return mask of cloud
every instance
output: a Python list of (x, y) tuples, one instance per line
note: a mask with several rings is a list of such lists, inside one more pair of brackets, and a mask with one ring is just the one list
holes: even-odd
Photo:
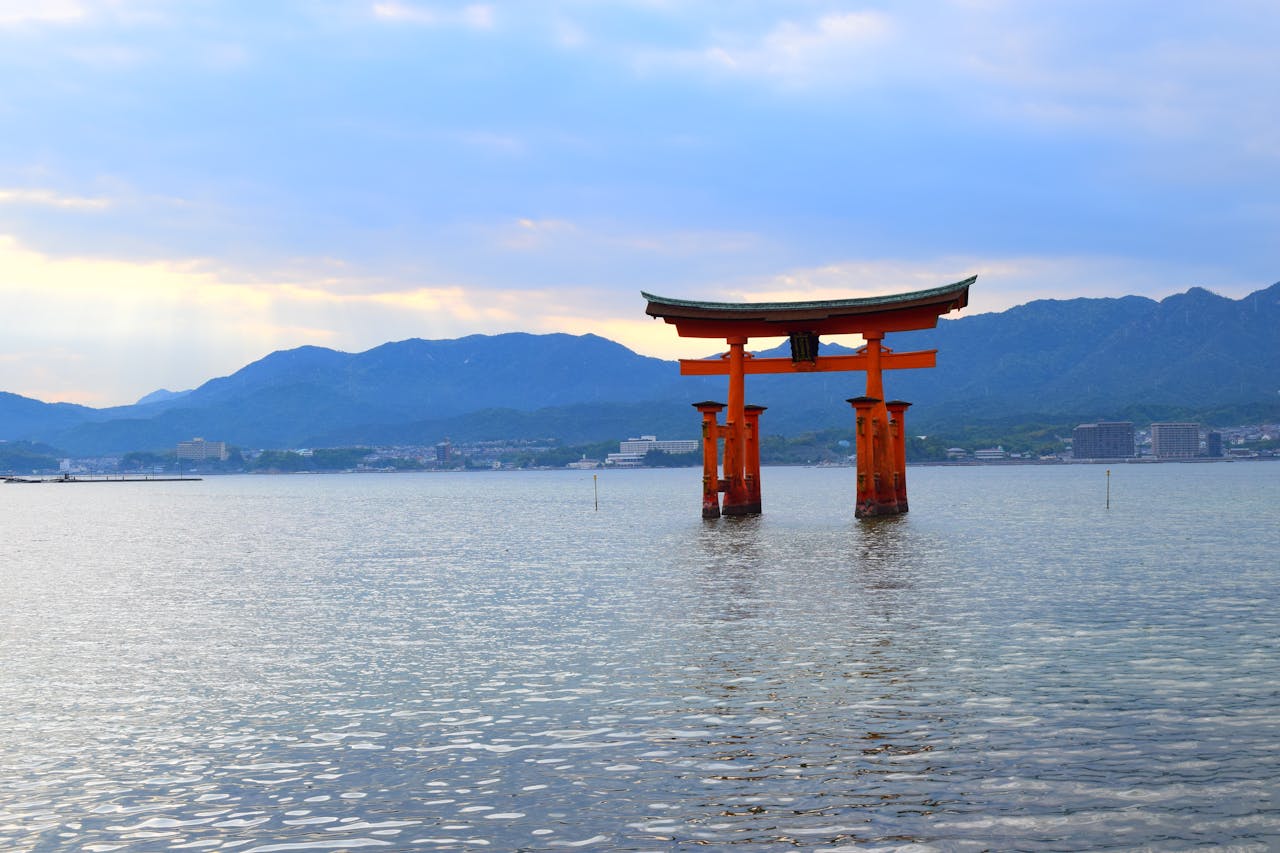
[(587, 32), (581, 25), (568, 19), (560, 18), (553, 25), (554, 42), (562, 48), (572, 49), (582, 47), (588, 43), (589, 39)]
[(0, 189), (0, 204), (29, 205), (78, 210), (99, 210), (110, 207), (112, 203), (109, 199), (63, 195), (51, 190), (43, 189)]
[(578, 227), (571, 222), (552, 219), (537, 220), (530, 218), (519, 218), (512, 226), (502, 229), (499, 238), (500, 245), (507, 249), (525, 251), (542, 249), (565, 238), (571, 238), (579, 233)]
[(880, 11), (847, 7), (806, 18), (796, 16), (795, 6), (766, 4), (732, 17), (734, 28), (719, 27), (717, 18), (655, 6), (650, 12), (689, 25), (684, 47), (654, 40), (596, 46), (599, 55), (627, 61), (646, 76), (673, 75), (821, 93), (856, 88), (894, 94), (901, 114), (914, 103), (925, 109), (1050, 132), (1064, 130), (1110, 135), (1123, 131), (1160, 139), (1208, 140), (1255, 158), (1278, 159), (1274, 111), (1261, 108), (1280, 83), (1274, 45), (1280, 34), (1280, 18), (1248, 0), (1207, 5), (1142, 2), (1123, 4), (1047, 2), (1030, 4), (971, 0), (925, 3), (903, 0)]
[(812, 23), (800, 24), (783, 22), (766, 35), (760, 44), (729, 58), (736, 67), (785, 78), (809, 78), (824, 65), (849, 61), (853, 58), (850, 54), (884, 41), (893, 29), (889, 17), (877, 12), (850, 12), (823, 16)]
[(527, 143), (521, 138), (515, 135), (473, 130), (461, 130), (452, 134), (453, 138), (466, 146), (481, 150), (506, 156), (518, 156), (526, 153), (528, 149)]
[(157, 3), (152, 0), (0, 0), (0, 27), (12, 27), (48, 24), (56, 25), (83, 24), (104, 19), (125, 23), (139, 23), (166, 20), (167, 4)]
[(755, 233), (708, 229), (666, 230), (624, 229), (601, 224), (585, 225), (556, 218), (538, 219), (526, 217), (487, 230), (489, 240), (498, 248), (523, 252), (539, 251), (562, 258), (564, 264), (580, 263), (592, 256), (615, 259), (619, 264), (635, 262), (642, 258), (655, 260), (726, 256), (748, 256), (770, 242)]
[(713, 36), (710, 42), (698, 48), (679, 50), (643, 50), (638, 54), (637, 65), (644, 70), (652, 72), (667, 69), (697, 70), (723, 76), (765, 79), (790, 87), (827, 86), (864, 80), (874, 75), (876, 64), (872, 61), (896, 31), (893, 20), (883, 13), (871, 11), (830, 13), (807, 21), (782, 20), (763, 33), (724, 33)]
[(246, 45), (227, 41), (205, 45), (202, 49), (202, 56), (206, 67), (212, 70), (230, 71), (243, 69), (251, 63), (252, 57), (250, 50)]
[(374, 17), (380, 20), (430, 26), (456, 26), (476, 30), (487, 30), (493, 28), (495, 21), (495, 14), (492, 6), (485, 4), (472, 4), (459, 9), (443, 9), (436, 6), (402, 2), (381, 2), (373, 4), (372, 10)]
[(28, 0), (0, 0), (0, 27), (37, 23), (68, 23), (82, 20), (89, 14), (85, 4), (71, 0), (42, 0), (35, 2)]
[(1269, 117), (1262, 119), (1253, 110), (1241, 109), (1233, 96), (1242, 80), (1263, 87), (1280, 83), (1271, 43), (1192, 41), (1184, 35), (1181, 44), (1149, 40), (1138, 34), (1122, 51), (1106, 52), (1091, 48), (1092, 36), (1087, 33), (1030, 33), (1019, 37), (1020, 24), (1014, 22), (1002, 41), (987, 31), (980, 51), (970, 50), (964, 71), (983, 90), (990, 110), (1052, 126), (1124, 126), (1153, 134), (1176, 137), (1208, 131), (1220, 133), (1228, 126), (1272, 125)]

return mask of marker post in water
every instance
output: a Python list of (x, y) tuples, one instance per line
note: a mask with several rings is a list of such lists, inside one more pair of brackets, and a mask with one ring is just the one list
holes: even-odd
[(598, 475), (594, 474), (593, 475), (594, 505), (596, 511), (598, 511)]
[(1110, 501), (1110, 480), (1111, 472), (1109, 468), (1106, 471), (1106, 508), (1109, 509)]

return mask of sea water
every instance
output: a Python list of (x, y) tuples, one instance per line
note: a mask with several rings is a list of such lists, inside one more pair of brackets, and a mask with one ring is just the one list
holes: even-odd
[(699, 470), (225, 477), (178, 483), (0, 485), (0, 850), (233, 850), (663, 850), (725, 845), (874, 850), (1275, 849), (1280, 838), (1280, 463), (1114, 465), (1096, 466), (910, 468), (911, 513), (894, 519), (854, 521), (851, 469), (765, 469), (763, 517), (702, 521)]

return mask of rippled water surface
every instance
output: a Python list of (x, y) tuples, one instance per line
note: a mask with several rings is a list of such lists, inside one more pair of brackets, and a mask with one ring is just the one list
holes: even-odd
[(1101, 466), (911, 469), (912, 513), (872, 523), (852, 520), (852, 470), (767, 469), (763, 518), (702, 522), (698, 470), (602, 472), (597, 512), (590, 472), (210, 478), (197, 483), (0, 485), (0, 850), (210, 850), (691, 849), (702, 846), (892, 849), (1276, 849), (1280, 843), (1280, 463), (1117, 466), (1107, 510)]

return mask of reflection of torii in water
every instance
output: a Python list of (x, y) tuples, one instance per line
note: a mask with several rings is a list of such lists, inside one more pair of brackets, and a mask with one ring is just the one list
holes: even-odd
[[(758, 421), (764, 407), (745, 405), (745, 375), (858, 370), (867, 372), (866, 395), (848, 400), (856, 413), (857, 497), (855, 515), (861, 517), (898, 514), (906, 511), (904, 412), (910, 403), (884, 400), (882, 370), (934, 367), (937, 350), (896, 353), (881, 344), (886, 333), (934, 328), (940, 315), (966, 307), (972, 277), (944, 287), (886, 296), (810, 302), (751, 303), (714, 303), (665, 298), (641, 292), (648, 303), (646, 313), (675, 326), (680, 337), (723, 338), (730, 348), (720, 359), (680, 361), (682, 375), (728, 375), (728, 405), (710, 401), (694, 404), (703, 415), (703, 518), (718, 518), (722, 512), (719, 492), (724, 492), (723, 515), (747, 515), (761, 512)], [(818, 356), (819, 336), (858, 333), (867, 343), (854, 355)], [(750, 337), (789, 337), (792, 358), (755, 358), (744, 348)], [(725, 439), (723, 477), (717, 476), (717, 441)], [(718, 424), (718, 412), (725, 410), (725, 424)]]

